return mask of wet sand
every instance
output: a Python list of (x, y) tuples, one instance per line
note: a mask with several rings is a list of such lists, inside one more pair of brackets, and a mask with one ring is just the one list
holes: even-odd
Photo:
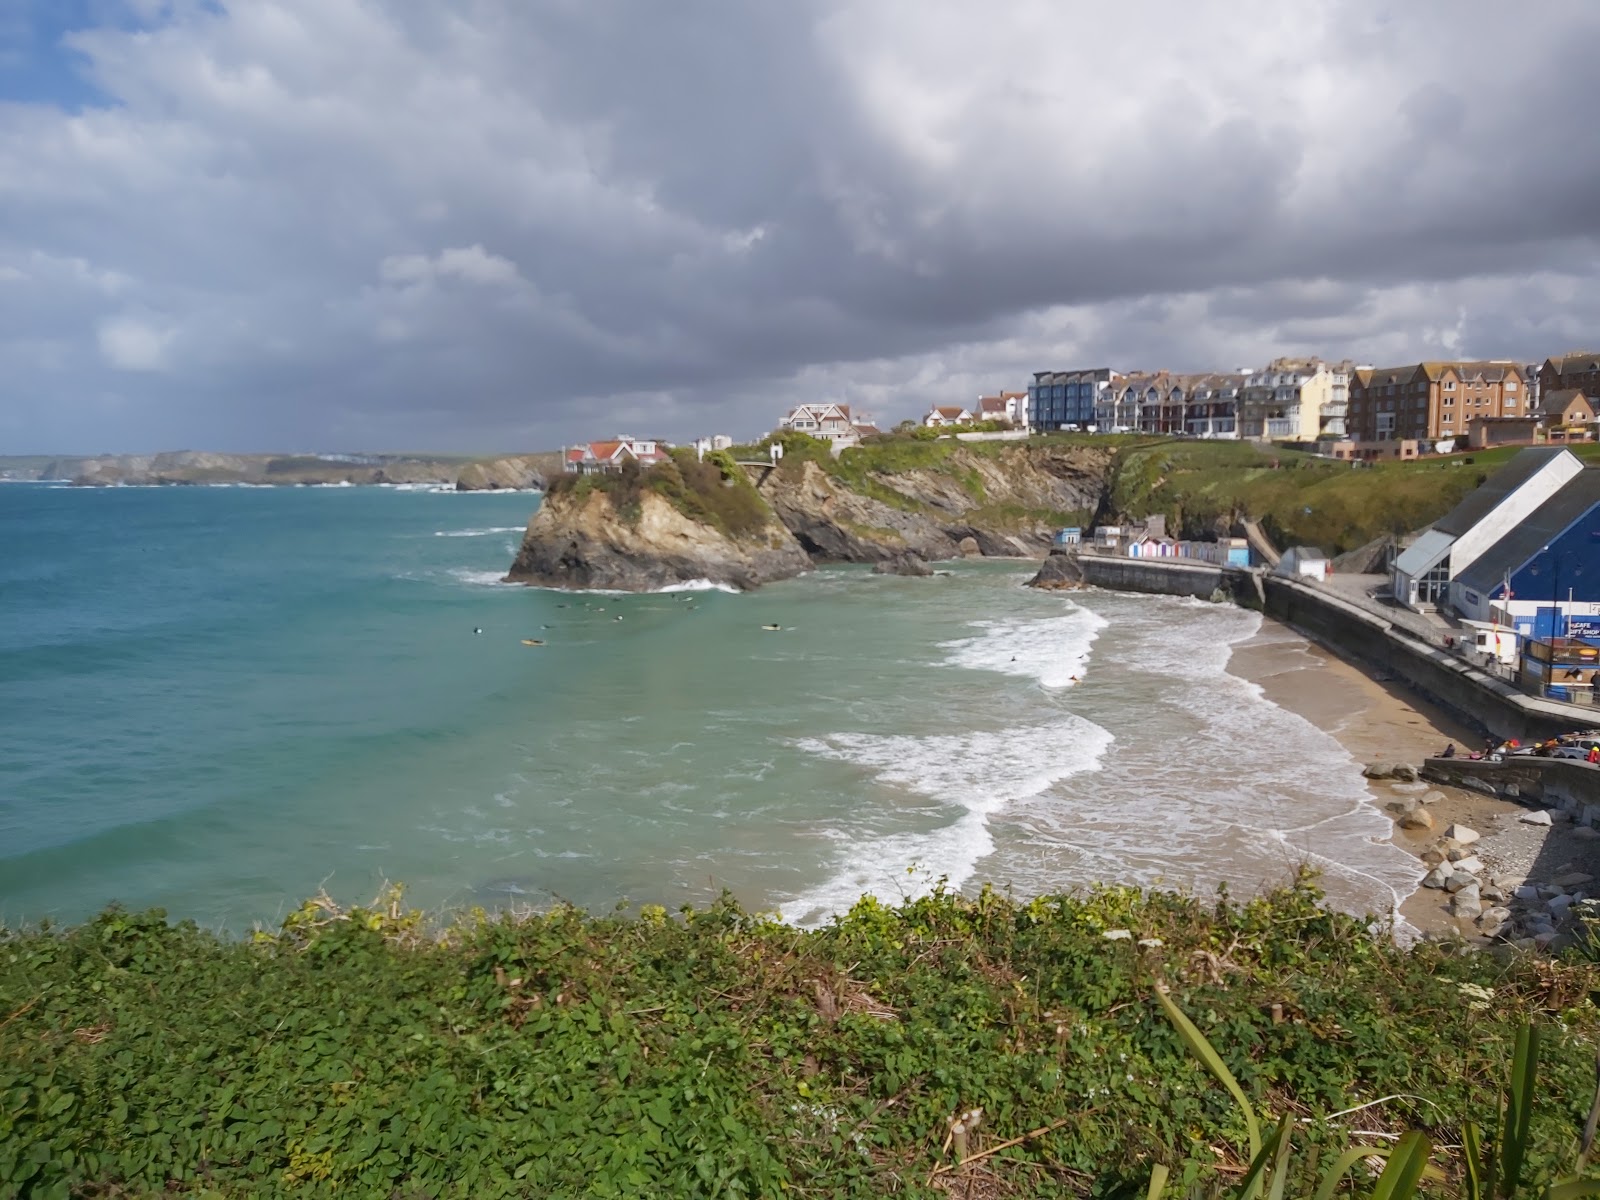
[[(1361, 763), (1384, 761), (1417, 765), (1452, 741), (1462, 752), (1479, 746), (1481, 737), (1417, 695), (1392, 684), (1383, 683), (1277, 622), (1266, 618), (1255, 636), (1235, 645), (1228, 671), (1261, 687), (1267, 699), (1299, 715), (1335, 737)], [(1436, 826), (1430, 831), (1395, 830), (1392, 842), (1418, 857), (1418, 883), (1427, 869), (1419, 855), (1437, 843), (1443, 830), (1457, 821), (1484, 834), (1484, 857), (1494, 865), (1489, 850), (1497, 830), (1516, 831), (1524, 841), (1531, 830), (1515, 823), (1520, 806), (1475, 792), (1429, 784), (1445, 798), (1428, 807)], [(1469, 922), (1459, 922), (1445, 911), (1445, 893), (1420, 888), (1401, 903), (1401, 915), (1424, 934), (1476, 933)], [(1379, 810), (1402, 796), (1388, 781), (1370, 780), (1367, 785)]]

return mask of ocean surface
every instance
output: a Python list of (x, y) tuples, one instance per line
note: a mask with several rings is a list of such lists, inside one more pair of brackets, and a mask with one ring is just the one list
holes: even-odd
[(1287, 880), (1297, 860), (1312, 858), (1341, 907), (1387, 915), (1415, 885), (1415, 860), (1392, 845), (1353, 760), (1334, 739), (1225, 671), (1234, 644), (1265, 634), (1255, 613), (1192, 601), (1104, 593), (1048, 594), (1022, 589), (1026, 563), (960, 562), (932, 580), (878, 577), (859, 567), (833, 567), (744, 596), (706, 589), (642, 596), (571, 594), (499, 584), (538, 496), (375, 488), (70, 488), (0, 485), (0, 921), (79, 920), (115, 899), (236, 932), (277, 919), (320, 886), (344, 901), (370, 899), (383, 880), (403, 881), (421, 906), (682, 903), (730, 889), (744, 902), (806, 924), (847, 908), (865, 891), (893, 901), (945, 879), (954, 887), (989, 881), (1024, 895), (1111, 882), (1243, 890)]

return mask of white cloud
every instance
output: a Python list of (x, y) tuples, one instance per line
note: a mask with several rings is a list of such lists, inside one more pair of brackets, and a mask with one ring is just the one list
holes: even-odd
[(396, 255), (385, 258), (380, 265), (380, 276), (385, 282), (403, 285), (427, 285), (447, 277), (483, 286), (512, 285), (521, 282), (522, 278), (515, 264), (508, 259), (486, 252), (481, 243), (465, 247), (444, 249), (432, 258), (425, 255)]
[[(1097, 7), (1038, 0), (848, 0), (667, 9), (638, 0), (533, 7), (513, 0), (389, 7), (361, 0), (143, 1), (146, 30), (88, 29), (70, 38), (110, 105), (69, 114), (41, 104), (0, 106), (0, 270), (26, 273), (29, 287), (0, 287), (0, 358), (15, 385), (47, 398), (29, 411), (37, 444), (264, 446), (370, 433), (375, 445), (561, 444), (626, 421), (674, 437), (716, 426), (755, 432), (790, 398), (855, 397), (885, 420), (1073, 363), (1235, 367), (1286, 349), (1399, 360), (1426, 352), (1533, 356), (1596, 336), (1600, 166), (1586, 114), (1600, 105), (1600, 83), (1584, 58), (1600, 28), (1593, 0), (1505, 6), (1432, 0), (1165, 0)], [(130, 398), (122, 419), (79, 400), (111, 389)]]
[(144, 319), (130, 316), (121, 316), (102, 321), (97, 330), (99, 349), (106, 362), (114, 368), (129, 371), (160, 371), (169, 368), (168, 353), (175, 334), (174, 330), (157, 326)]

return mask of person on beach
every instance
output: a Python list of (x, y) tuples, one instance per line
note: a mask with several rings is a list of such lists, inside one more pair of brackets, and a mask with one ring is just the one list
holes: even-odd
[(1449, 743), (1443, 750), (1439, 757), (1444, 758), (1454, 758), (1457, 752), (1454, 743)]
[(1600, 743), (1592, 743), (1585, 761), (1592, 765), (1600, 765)]

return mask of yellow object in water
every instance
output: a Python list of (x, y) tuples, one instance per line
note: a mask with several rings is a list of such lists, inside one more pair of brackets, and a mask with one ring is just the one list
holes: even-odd
[(526, 646), (535, 647), (542, 646), (545, 644), (542, 640), (530, 639), (522, 639), (522, 644)]

